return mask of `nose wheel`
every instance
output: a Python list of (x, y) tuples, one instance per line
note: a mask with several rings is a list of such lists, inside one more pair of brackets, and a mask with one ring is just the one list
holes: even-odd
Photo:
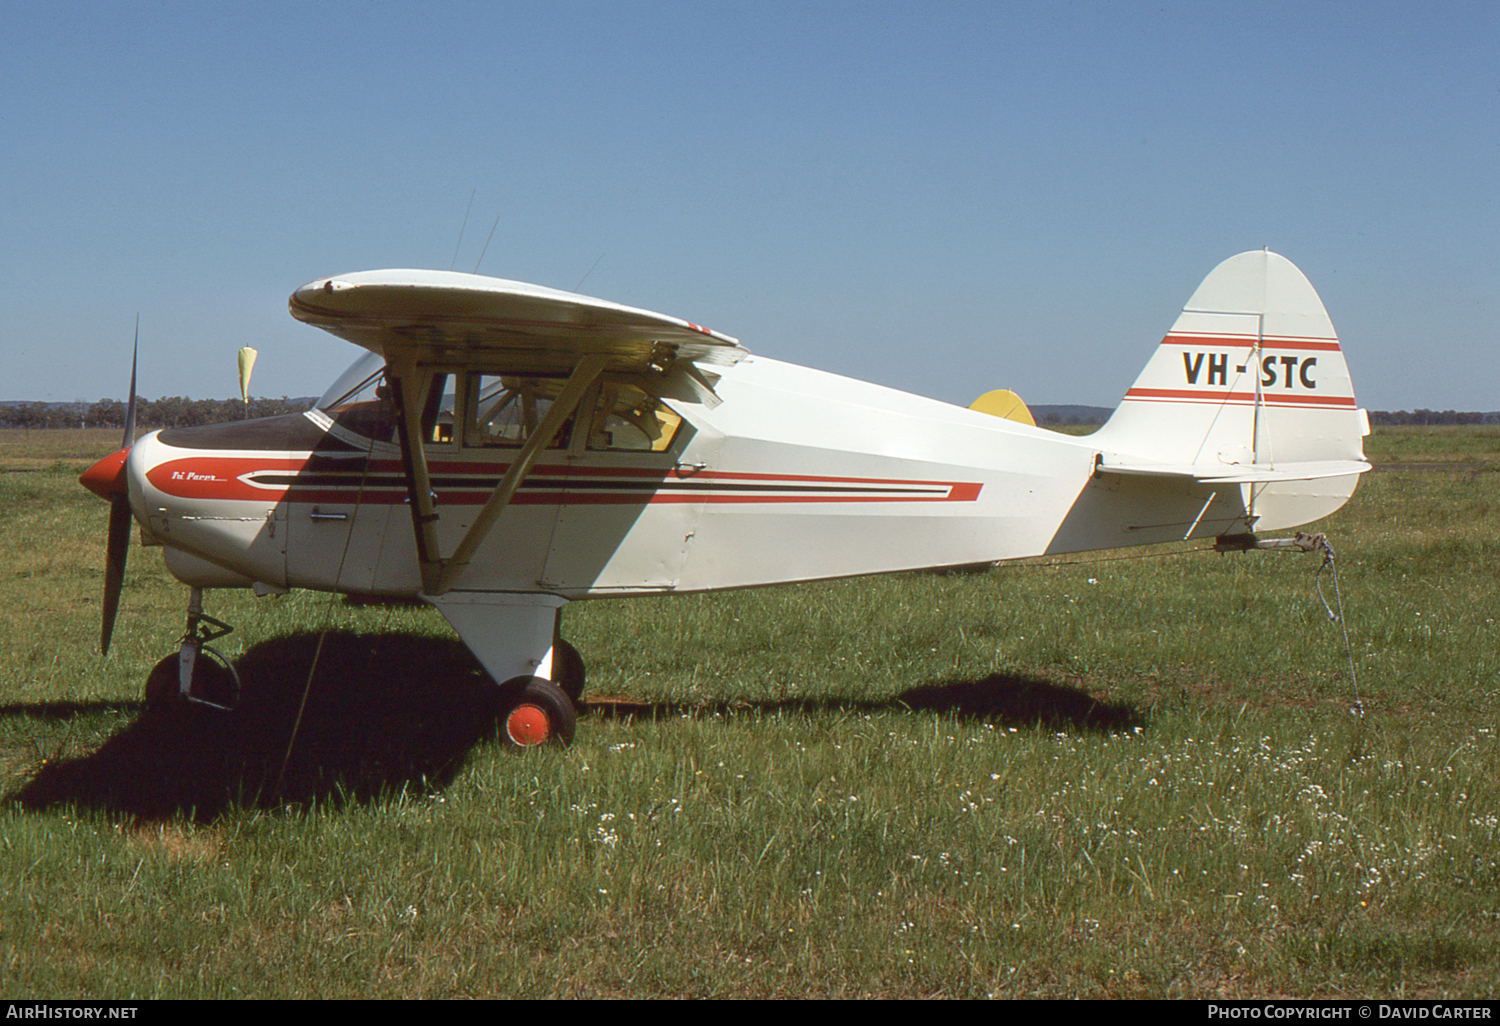
[(148, 675), (145, 687), (145, 701), (148, 708), (157, 709), (186, 704), (197, 704), (228, 711), (238, 703), (239, 679), (232, 665), (214, 649), (204, 646), (195, 650), (185, 645), (180, 651), (162, 659)]
[(232, 664), (220, 653), (206, 643), (229, 634), (234, 628), (202, 611), (202, 588), (193, 588), (190, 593), (186, 630), (177, 653), (167, 656), (156, 665), (148, 676), (145, 687), (145, 700), (148, 708), (160, 708), (180, 704), (195, 704), (228, 711), (237, 704), (241, 683)]

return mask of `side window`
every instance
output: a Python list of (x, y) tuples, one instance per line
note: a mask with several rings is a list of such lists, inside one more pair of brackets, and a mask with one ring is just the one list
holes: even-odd
[[(579, 409), (548, 443), (548, 448), (580, 447), (592, 451), (666, 452), (681, 425), (681, 418), (663, 403), (632, 384), (606, 379), (593, 388)], [(463, 442), (470, 446), (522, 446), (532, 437), (565, 383), (564, 378), (516, 375), (470, 374), (469, 379), (468, 419)], [(574, 438), (575, 421), (583, 438)]]
[[(564, 383), (563, 379), (526, 376), (478, 374), (470, 376), (471, 398), (469, 407), (473, 412), (467, 427), (465, 443), (472, 446), (522, 446), (532, 437)], [(571, 433), (571, 418), (548, 444), (549, 449), (565, 447)]]
[(628, 384), (605, 381), (600, 390), (599, 400), (593, 411), (587, 445), (589, 450), (666, 451), (681, 423), (680, 418), (659, 400)]
[(422, 426), (424, 444), (444, 444), (452, 442), (454, 437), (455, 386), (454, 375), (440, 373), (433, 376), (423, 407)]

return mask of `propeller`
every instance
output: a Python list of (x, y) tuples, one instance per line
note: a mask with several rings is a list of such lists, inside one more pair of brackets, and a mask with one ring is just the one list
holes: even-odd
[(136, 377), (138, 345), (138, 320), (137, 316), (127, 408), (121, 450), (103, 460), (84, 474), (83, 483), (101, 495), (107, 495), (111, 503), (108, 525), (105, 582), (102, 610), (101, 653), (107, 655), (123, 586), (132, 517), (129, 501), (125, 462), (135, 434)]

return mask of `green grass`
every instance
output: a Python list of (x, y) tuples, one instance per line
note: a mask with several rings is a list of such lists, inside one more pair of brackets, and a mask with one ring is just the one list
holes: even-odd
[(1500, 458), (1500, 425), (1475, 426), (1385, 427), (1376, 430), (1365, 450), (1376, 461), (1382, 463), (1427, 463), (1454, 462), (1490, 465), (1490, 470)]
[[(76, 487), (76, 473), (119, 440), (75, 431), (0, 440), (0, 519), (7, 547), (0, 618), (0, 768), (8, 798), (0, 840), (9, 886), (0, 898), (0, 975), (12, 994), (107, 997), (775, 996), (1016, 997), (1492, 996), (1500, 982), (1500, 672), (1493, 622), (1500, 605), (1499, 436), (1490, 429), (1390, 429), (1367, 440), (1375, 462), (1454, 467), (1368, 474), (1352, 502), (1329, 522), (1356, 673), (1317, 593), (1317, 556), (1261, 552), (1223, 556), (1175, 547), (1006, 566), (985, 574), (920, 574), (703, 596), (573, 604), (564, 626), (589, 663), (591, 706), (572, 749), (513, 754), (496, 745), (487, 686), (435, 613), (413, 608), (354, 608), (309, 592), (269, 600), (212, 592), (209, 610), (239, 627), (221, 646), (240, 663), (248, 694), (235, 715), (141, 715), (139, 685), (181, 632), (185, 597), (150, 550), (133, 550), (125, 604), (108, 660), (96, 655), (105, 505)], [(322, 629), (327, 629), (301, 721), (296, 720)]]

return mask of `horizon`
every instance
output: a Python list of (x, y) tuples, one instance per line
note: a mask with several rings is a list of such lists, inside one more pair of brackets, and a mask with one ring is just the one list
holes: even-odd
[[(47, 401), (20, 399), (0, 399), (0, 408), (34, 405), (38, 403), (48, 408), (88, 409), (102, 403), (125, 404), (125, 400), (108, 396), (95, 400), (80, 399)], [(1418, 413), (1472, 415), (1500, 418), (1500, 410), (1469, 410), (1447, 407), (1410, 406), (1390, 410), (1365, 408), (1371, 416)], [(1034, 412), (1040, 410), (1051, 412), (1070, 410), (1112, 413), (1119, 407), (1077, 403), (1026, 403), (1027, 408)], [(191, 402), (244, 403), (238, 395), (224, 397), (206, 396), (161, 396), (153, 398), (138, 392), (137, 397), (152, 403), (170, 399), (180, 399)], [(320, 396), (292, 396), (250, 395), (249, 402), (284, 402), (292, 404), (307, 403), (310, 407)]]

